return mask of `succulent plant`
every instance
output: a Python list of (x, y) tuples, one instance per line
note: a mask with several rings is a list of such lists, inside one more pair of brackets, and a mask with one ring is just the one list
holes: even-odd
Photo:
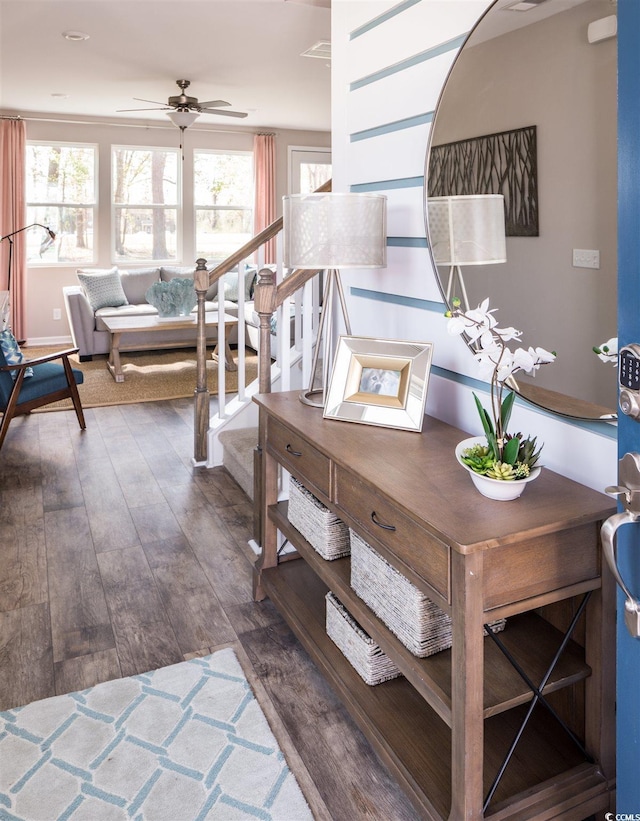
[(500, 462), (494, 462), (487, 472), (486, 475), (490, 478), (508, 481), (512, 481), (516, 479), (516, 472), (513, 466), (509, 464)]

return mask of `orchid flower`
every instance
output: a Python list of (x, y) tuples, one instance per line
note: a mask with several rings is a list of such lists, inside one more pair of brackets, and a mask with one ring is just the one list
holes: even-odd
[[(519, 347), (512, 351), (506, 342), (520, 339), (522, 332), (511, 326), (500, 328), (494, 316), (496, 309), (490, 309), (488, 297), (476, 309), (461, 311), (459, 300), (454, 300), (453, 309), (446, 314), (449, 319), (446, 330), (453, 335), (464, 334), (473, 345), (475, 358), (478, 363), (481, 377), (490, 381), (492, 420), (476, 398), (476, 402), (490, 447), (494, 450), (497, 461), (502, 462), (507, 438), (507, 427), (514, 396), (510, 391), (503, 401), (504, 382), (521, 370), (532, 375), (544, 364), (552, 363), (557, 355), (541, 347)], [(610, 340), (601, 349), (608, 353), (614, 342), (617, 356), (617, 340)], [(602, 359), (601, 351), (595, 349)]]
[(615, 365), (618, 363), (618, 338), (616, 337), (611, 339), (597, 347), (594, 346), (593, 350), (598, 356), (601, 361), (605, 362), (609, 362)]

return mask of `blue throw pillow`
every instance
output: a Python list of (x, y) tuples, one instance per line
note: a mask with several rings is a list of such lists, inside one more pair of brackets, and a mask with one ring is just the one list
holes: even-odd
[[(25, 358), (15, 338), (10, 330), (6, 329), (0, 332), (0, 347), (3, 352), (5, 360), (8, 365), (15, 365), (24, 362)], [(25, 378), (33, 376), (33, 368), (29, 367), (25, 369)], [(17, 370), (12, 370), (11, 375), (15, 381), (17, 374)]]

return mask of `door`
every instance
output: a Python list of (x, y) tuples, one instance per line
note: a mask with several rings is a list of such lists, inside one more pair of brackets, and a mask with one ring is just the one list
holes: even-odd
[[(618, 110), (618, 265), (618, 325), (619, 347), (632, 342), (640, 342), (640, 2), (636, 0), (618, 0), (618, 65), (619, 71)], [(617, 646), (617, 813), (640, 818), (640, 639), (633, 639), (625, 627), (623, 614), (624, 596), (618, 589)], [(636, 598), (640, 597), (640, 524), (633, 524), (620, 529), (618, 537), (618, 562), (622, 577)], [(640, 452), (640, 422), (619, 413), (618, 444), (620, 458), (627, 452)]]
[(289, 146), (289, 194), (311, 193), (331, 177), (331, 148), (322, 148)]

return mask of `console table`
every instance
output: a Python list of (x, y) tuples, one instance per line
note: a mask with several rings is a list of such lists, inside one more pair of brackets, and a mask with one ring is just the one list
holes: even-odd
[[(454, 447), (466, 434), (435, 419), (426, 418), (422, 434), (322, 419), (322, 411), (299, 402), (297, 391), (256, 396), (260, 411), (260, 537), (262, 550), (255, 567), (255, 598), (270, 597), (337, 692), (380, 756), (416, 805), (420, 819), (455, 821), (557, 819), (576, 821), (612, 808), (614, 791), (615, 584), (601, 563), (599, 526), (616, 508), (609, 498), (545, 469), (516, 502), (496, 502), (480, 495), (454, 457)], [(287, 520), (287, 502), (278, 502), (278, 474), (281, 465), (452, 618), (453, 648), (423, 659), (413, 656), (350, 588), (350, 558), (325, 561)], [(403, 677), (371, 687), (366, 685), (325, 633), (325, 593), (330, 589), (402, 672)], [(504, 650), (483, 633), (483, 624), (504, 617), (509, 621), (500, 637)], [(295, 546), (297, 553), (278, 558), (278, 530)], [(537, 703), (506, 767), (504, 759), (521, 729), (523, 716)], [(578, 626), (565, 637), (572, 619)]]

